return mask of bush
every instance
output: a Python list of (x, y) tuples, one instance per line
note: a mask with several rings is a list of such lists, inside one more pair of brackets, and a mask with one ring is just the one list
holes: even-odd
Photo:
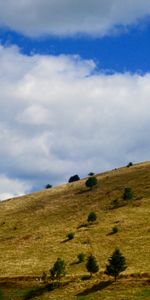
[(72, 176), (71, 176), (68, 181), (69, 183), (74, 182), (80, 180), (80, 178), (77, 174)]
[(69, 232), (66, 237), (69, 239), (67, 240), (72, 240), (73, 239), (75, 234), (73, 233), (75, 232)]
[(87, 262), (86, 267), (91, 276), (92, 276), (93, 273), (97, 273), (99, 271), (99, 267), (96, 261), (96, 258), (91, 254), (88, 258)]
[(50, 273), (51, 277), (52, 280), (56, 279), (60, 280), (62, 276), (63, 277), (65, 274), (65, 266), (66, 268), (64, 260), (60, 258), (58, 258), (56, 262), (54, 264), (52, 269), (50, 269)]
[(125, 270), (127, 268), (125, 258), (121, 253), (119, 249), (117, 248), (116, 248), (112, 255), (108, 260), (109, 264), (107, 265), (106, 266), (105, 274), (112, 276), (115, 278), (115, 282), (119, 274)]
[(50, 184), (48, 184), (44, 187), (47, 189), (52, 188), (52, 185)]
[(90, 212), (88, 216), (87, 220), (90, 224), (91, 221), (91, 223), (95, 221), (96, 221), (97, 217), (96, 213), (94, 212)]
[(130, 188), (128, 187), (124, 189), (123, 198), (125, 200), (131, 200), (133, 197), (133, 193), (132, 188)]
[(93, 188), (93, 185), (94, 187), (97, 183), (97, 178), (94, 176), (90, 177), (86, 180), (85, 184), (86, 186), (87, 187), (91, 189)]
[(80, 252), (77, 256), (79, 263), (83, 262), (85, 258), (85, 254), (81, 252), (81, 254)]
[(96, 175), (92, 172), (91, 172), (87, 175), (89, 176), (93, 176)]
[(129, 167), (133, 166), (133, 163), (131, 162), (130, 161), (127, 165), (127, 167)]
[(118, 227), (116, 226), (115, 225), (112, 229), (112, 234), (114, 234), (118, 232)]

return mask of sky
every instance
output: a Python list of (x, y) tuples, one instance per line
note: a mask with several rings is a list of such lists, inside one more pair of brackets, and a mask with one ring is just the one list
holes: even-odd
[(0, 0), (0, 146), (0, 196), (1, 200), (43, 189), (48, 182), (54, 186), (68, 181), (71, 175), (77, 174), (82, 178), (90, 172), (96, 173), (126, 165), (130, 162), (139, 162), (149, 160), (150, 146), (149, 132), (150, 128), (150, 1), (146, 0), (43, 0)]

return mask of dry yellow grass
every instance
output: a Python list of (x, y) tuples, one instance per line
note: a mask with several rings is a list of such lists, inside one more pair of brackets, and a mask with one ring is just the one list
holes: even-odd
[[(85, 179), (78, 182), (64, 185), (0, 203), (0, 262), (1, 276), (28, 275), (39, 275), (44, 271), (48, 271), (58, 257), (64, 258), (67, 264), (67, 274), (82, 274), (86, 272), (84, 264), (74, 264), (77, 260), (77, 254), (83, 252), (87, 254), (91, 252), (96, 256), (100, 266), (100, 271), (104, 270), (108, 258), (112, 253), (115, 247), (119, 247), (126, 258), (128, 267), (125, 273), (136, 273), (149, 272), (150, 268), (149, 251), (150, 243), (150, 162), (135, 165), (129, 168), (125, 167), (101, 174), (97, 174), (98, 184), (89, 192), (85, 186)], [(112, 209), (112, 203), (116, 198), (120, 200), (125, 187), (131, 187), (135, 195), (135, 200), (120, 208)], [(94, 225), (81, 227), (80, 225), (85, 224), (87, 219), (88, 213), (94, 210), (97, 214), (97, 221)], [(73, 240), (65, 242), (66, 235), (70, 230), (76, 234)], [(119, 232), (113, 235), (109, 235), (113, 226), (118, 226)]]

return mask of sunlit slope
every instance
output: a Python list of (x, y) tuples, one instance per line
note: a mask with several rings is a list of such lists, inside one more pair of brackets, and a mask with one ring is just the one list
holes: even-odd
[[(129, 168), (125, 167), (101, 174), (97, 174), (98, 183), (91, 192), (86, 188), (84, 180), (46, 190), (26, 196), (6, 201), (0, 203), (0, 262), (1, 276), (27, 275), (31, 274), (36, 275), (40, 274), (44, 271), (48, 271), (58, 257), (63, 257), (68, 265), (67, 270), (68, 274), (80, 274), (86, 272), (84, 264), (74, 264), (77, 260), (77, 255), (81, 252), (87, 254), (91, 252), (96, 256), (100, 266), (100, 270), (104, 270), (108, 258), (117, 245), (126, 258), (128, 267), (125, 273), (138, 273), (150, 271), (150, 186), (150, 162), (135, 165)], [(114, 200), (121, 201), (123, 192), (125, 187), (132, 187), (134, 194), (134, 200), (127, 201), (126, 205), (118, 208), (114, 208)], [(87, 221), (87, 217), (90, 211), (95, 211), (97, 215), (97, 221), (94, 225), (86, 226)], [(74, 239), (70, 241), (66, 241), (66, 234), (71, 231), (75, 233)], [(113, 226), (118, 226), (118, 233), (114, 234), (110, 234)]]

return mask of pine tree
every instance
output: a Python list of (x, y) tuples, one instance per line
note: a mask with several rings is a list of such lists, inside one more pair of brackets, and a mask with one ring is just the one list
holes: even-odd
[(115, 278), (115, 282), (119, 274), (125, 270), (127, 268), (125, 258), (121, 253), (119, 249), (117, 248), (116, 248), (112, 255), (108, 260), (109, 264), (107, 265), (106, 266), (105, 274), (112, 276)]
[(99, 267), (96, 261), (96, 258), (91, 254), (88, 258), (87, 262), (86, 267), (88, 271), (89, 273), (90, 271), (91, 277), (93, 273), (97, 273), (99, 271)]
[(94, 185), (95, 186), (97, 183), (97, 178), (95, 176), (91, 176), (93, 177), (89, 177), (86, 181), (85, 184), (88, 188), (92, 189)]
[(61, 280), (60, 279), (61, 277), (65, 275), (65, 263), (63, 259), (59, 258), (58, 258), (56, 262), (54, 264), (52, 269), (50, 269), (51, 278), (54, 280), (55, 279)]

